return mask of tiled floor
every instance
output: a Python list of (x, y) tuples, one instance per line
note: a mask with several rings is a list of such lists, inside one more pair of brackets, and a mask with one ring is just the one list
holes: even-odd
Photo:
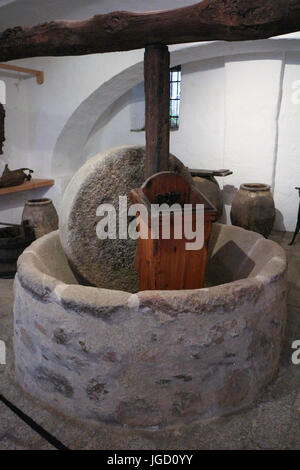
[[(239, 414), (207, 422), (200, 422), (187, 426), (180, 426), (154, 432), (122, 429), (105, 425), (88, 425), (58, 414), (23, 392), (15, 381), (13, 365), (12, 339), (13, 321), (12, 313), (13, 301), (13, 282), (9, 280), (0, 280), (0, 339), (7, 343), (7, 366), (0, 366), (0, 393), (4, 396), (70, 449), (149, 449), (153, 450), (170, 449), (300, 449), (300, 385), (300, 366), (293, 365), (291, 361), (291, 345), (294, 340), (300, 339), (300, 235), (292, 247), (287, 246), (292, 234), (277, 232), (271, 238), (281, 244), (286, 251), (289, 260), (288, 281), (288, 320), (285, 343), (278, 376), (274, 383), (265, 390), (252, 408)], [(0, 449), (55, 449), (51, 445), (0, 402)]]

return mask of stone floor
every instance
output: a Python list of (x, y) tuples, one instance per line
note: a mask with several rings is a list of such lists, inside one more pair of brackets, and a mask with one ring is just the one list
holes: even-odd
[[(9, 280), (0, 280), (0, 340), (5, 340), (7, 347), (7, 366), (0, 365), (0, 393), (66, 446), (71, 449), (159, 450), (202, 449), (300, 449), (300, 366), (293, 365), (291, 361), (292, 350), (291, 345), (294, 340), (300, 340), (300, 235), (292, 247), (287, 246), (291, 238), (291, 233), (276, 232), (271, 238), (282, 245), (286, 251), (289, 260), (288, 281), (288, 320), (285, 343), (277, 379), (259, 397), (253, 407), (239, 414), (205, 422), (198, 422), (188, 426), (180, 426), (152, 432), (124, 429), (102, 425), (88, 425), (58, 414), (22, 391), (16, 382), (14, 376), (12, 343), (13, 325), (13, 282)], [(55, 448), (26, 424), (0, 401), (0, 449), (53, 449)]]

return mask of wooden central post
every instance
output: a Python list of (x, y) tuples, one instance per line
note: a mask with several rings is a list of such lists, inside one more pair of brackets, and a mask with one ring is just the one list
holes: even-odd
[(170, 127), (170, 54), (167, 46), (160, 44), (146, 46), (144, 62), (145, 89), (146, 111), (146, 154), (145, 179), (158, 172), (168, 170)]

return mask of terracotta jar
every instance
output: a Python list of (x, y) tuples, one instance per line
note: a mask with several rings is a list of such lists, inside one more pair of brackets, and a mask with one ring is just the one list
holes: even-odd
[(248, 183), (246, 184), (242, 184), (233, 201), (231, 212), (231, 218), (232, 224), (259, 233), (268, 238), (272, 230), (275, 219), (275, 209), (273, 197), (268, 184)]
[(45, 198), (41, 199), (33, 199), (26, 201), (25, 206), (22, 217), (22, 221), (28, 220), (30, 226), (34, 229), (35, 237), (39, 238), (48, 233), (58, 229), (58, 216), (55, 208), (51, 199)]

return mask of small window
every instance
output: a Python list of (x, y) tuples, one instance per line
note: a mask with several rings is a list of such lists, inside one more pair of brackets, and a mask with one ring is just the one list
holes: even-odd
[[(143, 82), (132, 88), (130, 101), (131, 127), (131, 131), (138, 132), (145, 130), (145, 105), (144, 82)], [(181, 65), (170, 69), (170, 128), (174, 130), (179, 129), (179, 110), (180, 106), (181, 84)]]
[(179, 129), (179, 113), (180, 107), (181, 85), (181, 66), (177, 66), (170, 69), (170, 129)]

